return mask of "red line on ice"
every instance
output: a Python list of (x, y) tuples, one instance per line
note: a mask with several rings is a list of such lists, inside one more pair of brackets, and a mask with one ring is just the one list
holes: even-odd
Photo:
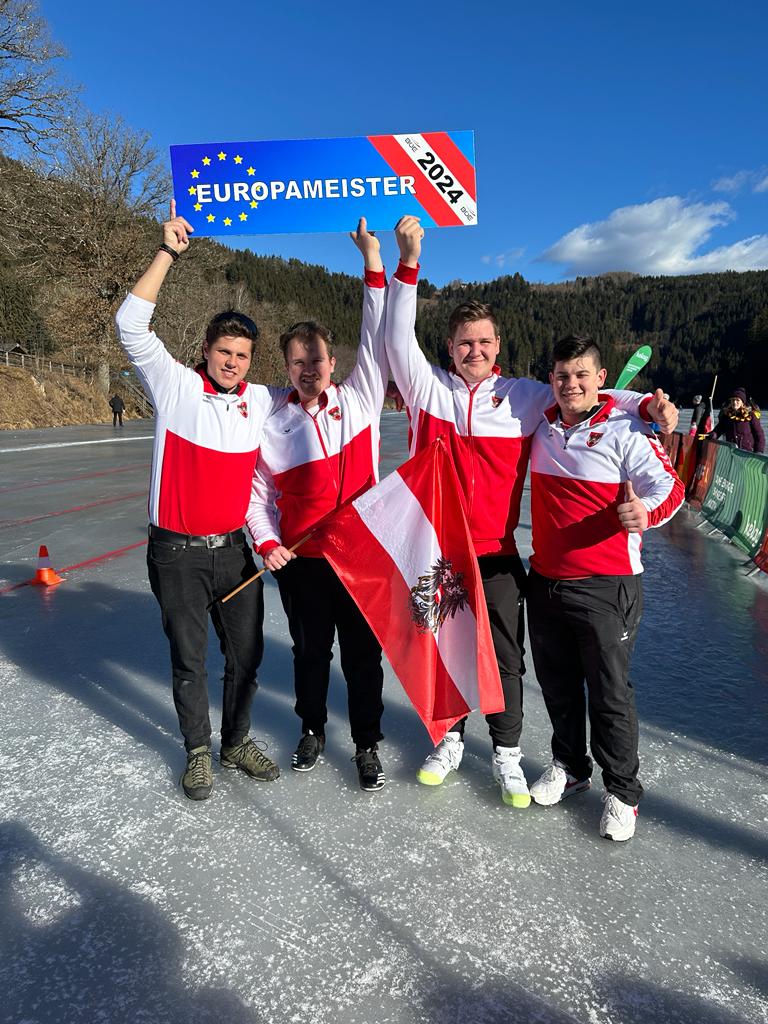
[[(146, 545), (148, 542), (146, 539), (139, 542), (95, 556), (82, 562), (71, 565), (58, 570), (60, 572), (67, 572), (114, 558), (120, 557), (136, 549)], [(11, 592), (12, 591), (32, 584), (33, 580), (27, 580), (0, 589), (0, 595)]]
[(104, 499), (63, 510), (43, 514), (22, 519), (0, 521), (0, 529), (22, 525), (53, 517), (56, 517), (118, 502), (142, 496), (146, 496), (147, 492), (146, 488), (139, 491), (131, 492), (126, 494)]
[(8, 487), (0, 488), (0, 494), (70, 482), (75, 481), (90, 479), (113, 474), (129, 472), (148, 468), (149, 463), (141, 463), (133, 466), (123, 467), (119, 467), (93, 473), (77, 475), (59, 479), (13, 485)]

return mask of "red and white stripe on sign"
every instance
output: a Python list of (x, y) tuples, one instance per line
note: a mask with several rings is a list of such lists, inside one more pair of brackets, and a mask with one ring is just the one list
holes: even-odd
[(447, 133), (416, 134), (368, 137), (371, 143), (396, 174), (413, 177), (416, 198), (437, 226), (452, 226), (471, 225), (477, 223), (476, 189), (474, 168)]

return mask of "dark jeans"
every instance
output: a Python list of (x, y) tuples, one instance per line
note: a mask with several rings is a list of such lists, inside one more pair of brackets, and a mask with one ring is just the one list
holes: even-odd
[(275, 573), (293, 642), (294, 676), (296, 699), (295, 710), (302, 722), (302, 728), (323, 736), (327, 719), (327, 701), (334, 634), (338, 631), (341, 668), (347, 685), (349, 719), (352, 739), (356, 745), (368, 749), (383, 737), (381, 731), (383, 672), (381, 665), (381, 648), (363, 616), (325, 558), (298, 557)]
[(256, 688), (256, 673), (263, 654), (263, 587), (260, 579), (251, 584), (229, 602), (222, 604), (217, 600), (257, 572), (248, 545), (212, 549), (181, 546), (150, 539), (147, 559), (151, 588), (161, 607), (163, 627), (170, 643), (174, 700), (186, 749), (210, 744), (211, 733), (207, 677), (205, 662), (208, 643), (208, 617), (210, 613), (225, 660), (221, 733), (222, 746), (236, 746), (248, 733), (250, 726), (250, 708)]
[[(522, 697), (522, 676), (524, 672), (524, 618), (523, 601), (526, 588), (526, 572), (518, 555), (481, 556), (478, 560), (489, 617), (492, 639), (500, 673), (505, 703), (505, 711), (485, 716), (494, 746), (517, 747), (519, 743), (523, 720)], [(463, 734), (466, 718), (452, 726), (451, 731)]]
[(530, 571), (527, 597), (530, 635), (535, 669), (553, 728), (552, 753), (578, 780), (592, 775), (592, 762), (587, 753), (586, 718), (588, 713), (590, 725), (590, 745), (593, 756), (602, 769), (605, 788), (626, 803), (635, 807), (644, 791), (638, 780), (638, 729), (634, 689), (628, 677), (630, 660), (642, 613), (643, 599), (641, 576), (605, 576), (556, 582)]
[(119, 420), (119, 425), (123, 427), (123, 416), (122, 412), (113, 411), (113, 426), (117, 425)]

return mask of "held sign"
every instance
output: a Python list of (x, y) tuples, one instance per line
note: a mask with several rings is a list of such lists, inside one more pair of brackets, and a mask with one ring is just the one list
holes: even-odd
[(361, 216), (366, 216), (369, 230), (391, 230), (400, 217), (408, 214), (420, 217), (423, 227), (468, 226), (477, 223), (473, 131), (461, 131), (345, 138), (176, 145), (170, 149), (177, 212), (192, 224), (198, 236), (255, 234), (336, 232), (353, 230)]

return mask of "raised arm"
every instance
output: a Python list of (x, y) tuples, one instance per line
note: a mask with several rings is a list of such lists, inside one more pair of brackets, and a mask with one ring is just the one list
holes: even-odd
[(362, 254), (364, 262), (364, 291), (360, 342), (355, 366), (344, 382), (344, 387), (355, 391), (364, 407), (373, 415), (378, 415), (382, 407), (389, 375), (389, 370), (384, 341), (384, 325), (386, 294), (384, 266), (381, 260), (379, 239), (367, 230), (366, 219), (361, 217), (356, 231), (350, 233), (350, 237)]
[(170, 201), (170, 219), (162, 225), (163, 238), (160, 246), (153, 260), (131, 290), (132, 294), (148, 302), (156, 303), (162, 285), (172, 265), (189, 246), (188, 233), (195, 229), (183, 218), (176, 215), (175, 200)]
[(175, 361), (150, 326), (160, 288), (175, 258), (189, 246), (187, 231), (192, 229), (184, 219), (175, 216), (175, 203), (171, 201), (171, 219), (163, 224), (161, 246), (147, 269), (123, 302), (116, 315), (116, 323), (118, 339), (135, 368), (144, 389), (156, 409), (168, 408), (177, 400), (185, 374), (189, 372)]
[(407, 405), (413, 406), (422, 390), (430, 386), (432, 381), (432, 368), (419, 347), (415, 333), (415, 323), (417, 308), (417, 279), (423, 232), (417, 217), (405, 216), (396, 224), (395, 233), (400, 253), (400, 262), (396, 273), (389, 286), (385, 327), (385, 340), (388, 359), (393, 378)]

